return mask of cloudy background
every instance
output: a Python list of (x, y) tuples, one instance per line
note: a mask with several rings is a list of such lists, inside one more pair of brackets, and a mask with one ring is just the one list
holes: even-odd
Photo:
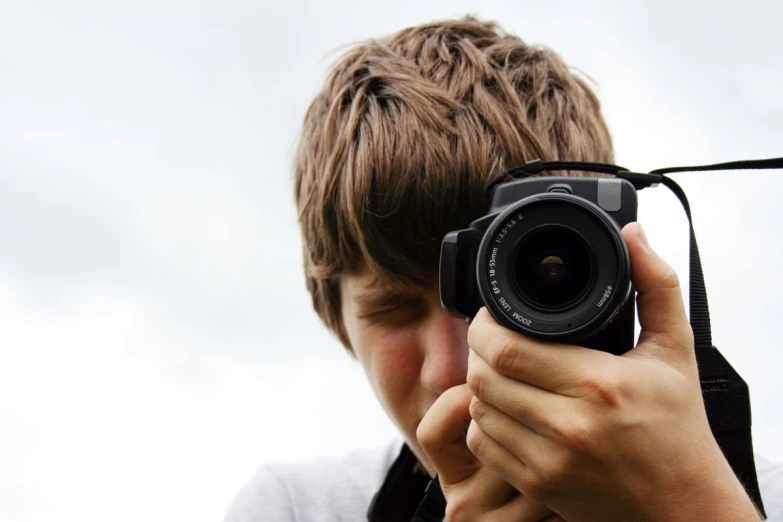
[[(217, 521), (240, 486), (263, 461), (338, 454), (352, 448), (381, 445), (395, 434), (360, 371), (317, 321), (304, 288), (289, 173), (299, 123), (338, 46), (429, 20), (471, 13), (497, 20), (529, 42), (546, 43), (594, 80), (616, 143), (618, 163), (637, 169), (783, 155), (783, 40), (781, 3), (655, 2), (647, 7), (617, 2), (392, 2), (199, 2), (149, 1), (135, 2), (0, 2), (0, 521)], [(756, 449), (771, 459), (783, 462), (781, 313), (783, 238), (780, 232), (783, 172), (677, 174), (691, 199), (710, 292), (715, 342), (751, 385)], [(687, 225), (676, 198), (663, 188), (642, 192), (640, 217), (653, 244), (687, 280)]]

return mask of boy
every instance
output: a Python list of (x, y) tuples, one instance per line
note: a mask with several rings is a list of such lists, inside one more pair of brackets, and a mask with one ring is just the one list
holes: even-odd
[(692, 337), (675, 272), (650, 249), (639, 224), (631, 223), (622, 231), (630, 252), (642, 331), (637, 347), (621, 358), (587, 348), (539, 342), (500, 327), (483, 308), (470, 325), (446, 313), (440, 305), (437, 281), (440, 242), (446, 232), (464, 227), (486, 212), (485, 184), (503, 171), (531, 159), (613, 162), (612, 142), (595, 95), (552, 51), (530, 46), (492, 24), (469, 18), (408, 28), (389, 37), (358, 44), (337, 62), (306, 115), (295, 166), (295, 194), (303, 238), (306, 279), (316, 312), (362, 366), (378, 398), (403, 435), (405, 444), (378, 455), (356, 454), (345, 460), (285, 468), (264, 467), (236, 501), (226, 520), (410, 520), (431, 476), (438, 475), (446, 498), (448, 521), (633, 520), (757, 520), (761, 519), (712, 437), (702, 403)]

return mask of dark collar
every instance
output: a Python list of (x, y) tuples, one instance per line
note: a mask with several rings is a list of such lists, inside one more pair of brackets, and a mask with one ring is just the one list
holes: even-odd
[(417, 459), (406, 443), (403, 445), (399, 455), (392, 465), (381, 487), (373, 498), (367, 513), (369, 522), (407, 522), (411, 520), (423, 498), (425, 490), (430, 480), (428, 473), (422, 468)]

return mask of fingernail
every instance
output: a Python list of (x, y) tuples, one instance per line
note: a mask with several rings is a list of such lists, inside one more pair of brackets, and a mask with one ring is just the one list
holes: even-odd
[(639, 226), (639, 231), (638, 235), (640, 240), (642, 244), (647, 250), (651, 250), (651, 248), (647, 237), (642, 225), (640, 223)]

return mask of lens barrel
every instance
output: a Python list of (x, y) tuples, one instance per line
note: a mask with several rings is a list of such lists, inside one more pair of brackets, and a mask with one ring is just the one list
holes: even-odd
[(532, 336), (564, 342), (577, 342), (607, 327), (630, 295), (630, 261), (627, 248), (618, 226), (605, 211), (585, 199), (568, 194), (546, 193), (529, 197), (511, 205), (492, 222), (483, 237), (477, 254), (476, 275), (480, 296), (496, 320), (508, 327)]

